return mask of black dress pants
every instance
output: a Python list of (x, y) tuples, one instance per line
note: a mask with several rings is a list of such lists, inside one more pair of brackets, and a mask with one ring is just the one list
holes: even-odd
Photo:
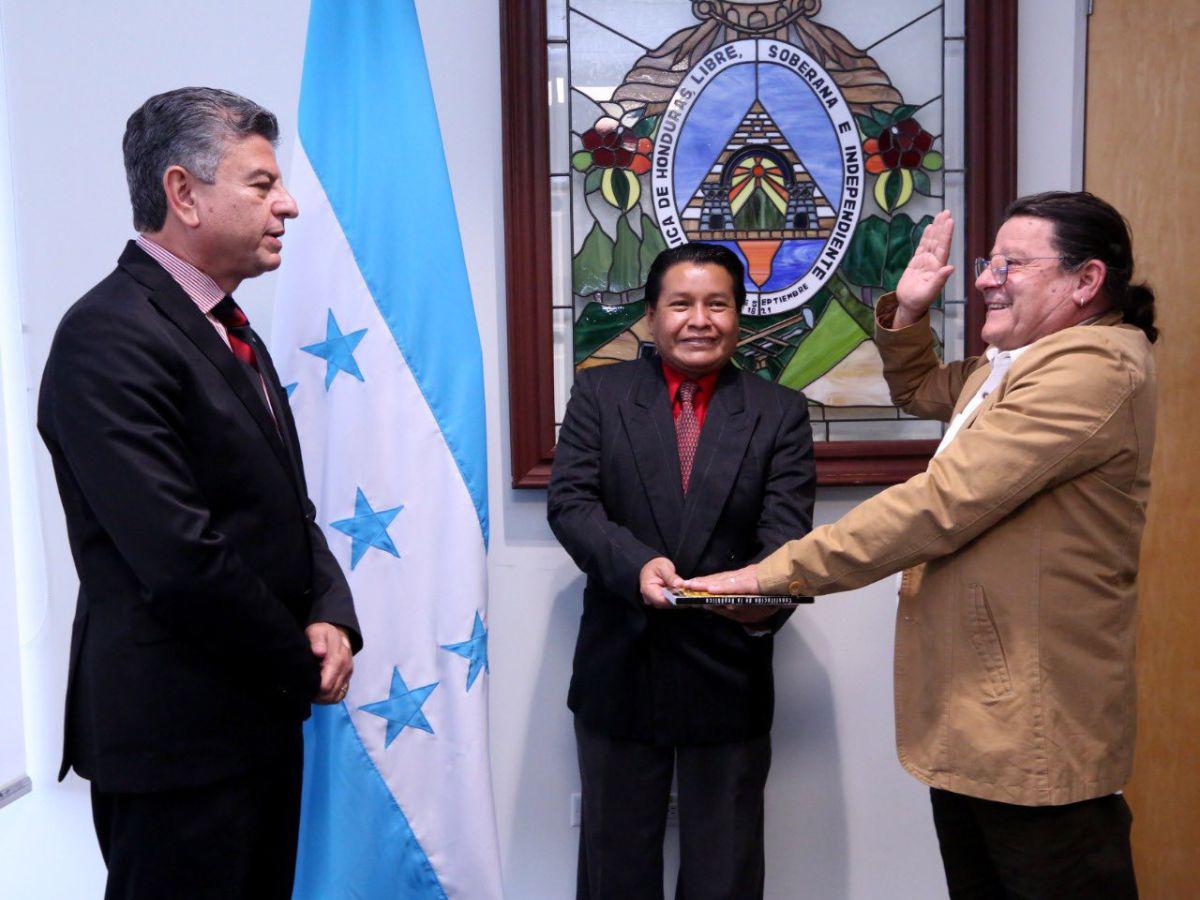
[(590, 730), (575, 719), (582, 788), (582, 810), (577, 891), (577, 900), (660, 900), (663, 896), (663, 846), (672, 774), (676, 775), (680, 837), (680, 870), (676, 900), (751, 900), (762, 897), (764, 883), (763, 796), (771, 758), (769, 734), (746, 741), (708, 745), (660, 746), (611, 739)]
[(1138, 897), (1130, 846), (1131, 813), (1122, 795), (1115, 794), (1063, 806), (1022, 806), (974, 798), (938, 789), (930, 789), (933, 814), (951, 900), (1071, 900), (1089, 898), (1112, 900), (1134, 900)]
[(93, 816), (100, 847), (109, 872), (104, 900), (290, 900), (295, 869), (303, 762), (302, 744), (298, 735), (294, 751), (274, 766), (212, 784), (177, 790), (146, 793), (109, 793), (92, 789)]

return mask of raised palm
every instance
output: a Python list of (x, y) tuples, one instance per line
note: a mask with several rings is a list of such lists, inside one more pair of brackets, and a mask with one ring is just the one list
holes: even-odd
[(949, 256), (953, 231), (953, 218), (948, 210), (942, 210), (925, 229), (914, 254), (896, 286), (896, 298), (905, 320), (904, 324), (919, 319), (940, 294), (954, 267), (947, 264)]

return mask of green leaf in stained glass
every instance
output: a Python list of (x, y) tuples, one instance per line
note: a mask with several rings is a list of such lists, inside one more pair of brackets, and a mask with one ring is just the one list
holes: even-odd
[(888, 249), (884, 269), (882, 287), (886, 290), (893, 290), (915, 252), (920, 236), (924, 229), (932, 220), (931, 216), (924, 216), (918, 224), (914, 224), (908, 215), (902, 213), (893, 218), (889, 226)]
[[(932, 216), (926, 215), (913, 225), (910, 232), (910, 248), (909, 259), (914, 254), (924, 230), (933, 220)], [(903, 269), (900, 272), (896, 277), (897, 284)], [(907, 266), (907, 261), (903, 264)]]
[(875, 121), (881, 126), (887, 126), (893, 123), (893, 119), (891, 115), (878, 107), (871, 107), (871, 114)]
[(914, 252), (926, 227), (933, 222), (933, 216), (927, 214), (917, 222), (913, 224), (911, 234), (911, 241)]
[(603, 175), (605, 170), (600, 168), (593, 168), (587, 175), (585, 180), (584, 193), (591, 193), (600, 188)]
[(882, 126), (871, 117), (860, 114), (856, 114), (856, 119), (862, 132), (869, 138), (877, 138), (882, 132)]
[(927, 215), (916, 225), (906, 213), (898, 213), (889, 222), (877, 216), (870, 216), (860, 223), (848, 249), (840, 271), (844, 278), (856, 285), (893, 290), (911, 258), (924, 228), (933, 219)]
[(659, 229), (651, 217), (643, 213), (641, 221), (641, 229), (643, 237), (639, 253), (640, 267), (640, 283), (645, 284), (653, 260), (667, 247)]
[(611, 179), (613, 197), (616, 202), (617, 208), (623, 211), (628, 207), (630, 191), (628, 181), (624, 176), (624, 171), (614, 171), (613, 175)]
[(919, 107), (915, 105), (902, 105), (895, 108), (892, 113), (892, 118), (894, 122), (899, 122), (912, 117)]
[(585, 296), (606, 290), (613, 259), (613, 241), (596, 222), (573, 260), (573, 290), (575, 294)]
[(641, 193), (641, 181), (631, 170), (619, 168), (608, 168), (603, 171), (600, 190), (603, 197), (609, 204), (622, 212), (628, 212), (637, 204)]
[(879, 182), (883, 183), (881, 207), (889, 213), (905, 203), (911, 194), (912, 186), (912, 179), (910, 170), (904, 169), (892, 169), (884, 172), (878, 179), (876, 191), (876, 200), (880, 200)]
[(639, 137), (648, 137), (653, 134), (659, 120), (659, 116), (646, 116), (639, 120), (635, 125), (633, 130), (635, 135)]
[(577, 366), (604, 345), (634, 325), (645, 313), (645, 301), (639, 301), (617, 306), (604, 306), (595, 302), (588, 303), (574, 325), (574, 361)]
[(581, 150), (573, 154), (571, 158), (571, 164), (573, 168), (580, 172), (585, 172), (593, 165), (593, 156), (591, 151)]
[(889, 224), (888, 237), (882, 287), (886, 290), (893, 290), (912, 256), (915, 248), (912, 243), (912, 220), (905, 214), (898, 214)]
[(912, 173), (914, 190), (928, 197), (931, 193), (931, 183), (927, 172), (922, 169), (913, 169)]
[(609, 276), (609, 290), (620, 294), (641, 286), (640, 242), (630, 225), (627, 216), (621, 216), (617, 223), (617, 239), (612, 255), (612, 264)]
[(841, 270), (844, 276), (852, 283), (868, 287), (880, 287), (883, 281), (883, 268), (886, 256), (888, 223), (878, 216), (873, 215), (860, 222), (855, 232), (842, 264)]

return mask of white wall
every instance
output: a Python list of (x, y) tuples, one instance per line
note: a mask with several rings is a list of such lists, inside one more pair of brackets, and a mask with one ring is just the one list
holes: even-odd
[(1023, 195), (1049, 190), (1081, 190), (1083, 185), (1085, 87), (1086, 79), (1086, 24), (1090, 0), (1019, 0), (1018, 62), (1021, 73), (1018, 89), (1018, 168), (1017, 193)]
[[(110, 269), (130, 228), (119, 148), (125, 117), (150, 93), (187, 83), (215, 84), (247, 94), (277, 112), (285, 132), (280, 154), (286, 170), (294, 128), (306, 9), (303, 3), (261, 0), (250, 9), (234, 0), (195, 3), (125, 0), (119, 5), (59, 0), (5, 0), (1, 10), (8, 75), (21, 285), (29, 375), (36, 385), (54, 327), (67, 305)], [(583, 579), (554, 541), (545, 523), (544, 493), (511, 491), (508, 484), (507, 338), (504, 306), (498, 4), (491, 0), (442, 1), (418, 0), (484, 348), (493, 524), (491, 558), (492, 759), (507, 894), (517, 900), (569, 897), (573, 891), (577, 831), (568, 825), (569, 795), (578, 789), (570, 717), (564, 705)], [(777, 641), (777, 708), (773, 772), (768, 791), (768, 882), (771, 897), (927, 898), (944, 892), (924, 788), (901, 771), (893, 750), (890, 677), (894, 589), (887, 582), (802, 609)], [(32, 898), (99, 897), (103, 878), (82, 781), (55, 784), (66, 651), (75, 583), (48, 459), (39, 446), (37, 474), (48, 573), (45, 625), (23, 636), (29, 764), (36, 790), (0, 814), (0, 894)], [(1071, 184), (1073, 156), (1050, 162), (1035, 136), (1083, 113), (1071, 84), (1044, 74), (1057, 58), (1022, 54), (1021, 173), (1036, 172), (1036, 187)], [(1022, 39), (1033, 22), (1040, 37), (1060, 47), (1079, 47), (1075, 0), (1022, 3)], [(274, 281), (268, 275), (238, 291), (255, 323), (269, 323)], [(817, 519), (831, 522), (871, 492), (847, 489), (823, 491)], [(149, 35), (188, 35), (177, 43), (151, 44)]]
[[(18, 271), (29, 383), (28, 420), (53, 331), (67, 306), (112, 269), (131, 229), (120, 144), (126, 118), (150, 94), (186, 84), (212, 84), (245, 93), (279, 113), (287, 133), (293, 135), (308, 4), (279, 0), (259, 0), (250, 6), (230, 0), (200, 3), (147, 0), (95, 3), (88, 0), (5, 0), (0, 8), (7, 85), (18, 248)], [(34, 452), (45, 556), (45, 593), (22, 618), (22, 678), (25, 703), (27, 768), (34, 782), (33, 792), (0, 812), (0, 897), (87, 898), (101, 896), (104, 873), (91, 825), (86, 784), (73, 775), (62, 786), (55, 783), (61, 744), (67, 650), (77, 585), (49, 460), (39, 441)], [(274, 283), (268, 275), (238, 291), (255, 322), (268, 322)], [(285, 172), (291, 144), (285, 140), (280, 152)]]
[[(7, 94), (0, 83), (0, 389), (0, 483), (0, 807), (15, 800), (28, 789), (25, 761), (23, 702), (21, 697), (20, 656), (20, 636), (18, 626), (18, 605), (23, 558), (19, 529), (23, 526), (31, 492), (19, 489), (21, 465), (32, 457), (23, 408), (24, 360), (18, 311), (15, 232), (13, 218), (11, 167), (9, 158)], [(0, 45), (0, 77), (4, 69), (3, 49)]]

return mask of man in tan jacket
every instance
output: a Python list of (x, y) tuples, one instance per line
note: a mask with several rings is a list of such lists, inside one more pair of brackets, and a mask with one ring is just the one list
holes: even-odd
[(1153, 293), (1134, 283), (1129, 231), (1117, 210), (1089, 194), (1059, 192), (1023, 198), (1010, 206), (989, 258), (976, 261), (977, 285), (987, 303), (986, 356), (944, 364), (937, 359), (927, 312), (953, 269), (947, 265), (953, 222), (945, 211), (930, 224), (896, 290), (877, 304), (877, 338), (893, 400), (909, 413), (951, 423), (927, 471), (874, 496), (837, 522), (787, 544), (755, 567), (686, 582), (689, 588), (816, 595), (852, 589), (903, 570), (895, 653), (896, 742), (903, 767), (931, 788), (934, 819), (952, 898), (1137, 897), (1128, 840), (1130, 813), (1119, 791), (1130, 774), (1134, 734), (1134, 630), (1135, 584), (1154, 437)]

